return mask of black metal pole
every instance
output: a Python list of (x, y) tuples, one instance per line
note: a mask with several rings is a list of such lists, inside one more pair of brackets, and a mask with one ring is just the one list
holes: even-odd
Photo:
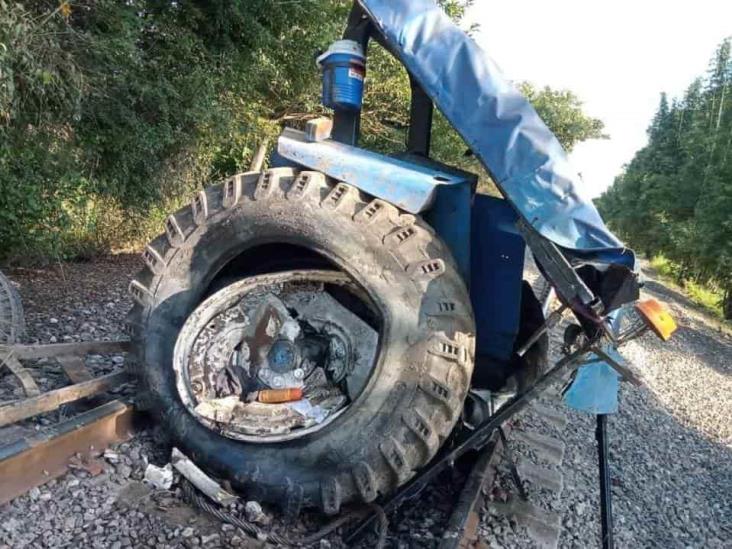
[(600, 493), (601, 526), (602, 538), (602, 545), (603, 549), (613, 549), (614, 545), (613, 534), (612, 506), (611, 495), (610, 474), (608, 461), (607, 426), (607, 414), (598, 414), (596, 417), (596, 438), (598, 446)]

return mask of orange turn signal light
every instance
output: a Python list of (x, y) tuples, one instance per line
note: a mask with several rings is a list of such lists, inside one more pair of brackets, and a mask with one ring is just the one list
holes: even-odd
[(665, 341), (669, 339), (673, 333), (677, 328), (677, 324), (669, 313), (659, 302), (654, 299), (650, 299), (636, 303), (635, 307), (651, 330), (660, 338)]
[(284, 389), (267, 389), (258, 391), (257, 400), (262, 403), (274, 404), (277, 403), (283, 403), (301, 400), (304, 392), (302, 388), (286, 388)]

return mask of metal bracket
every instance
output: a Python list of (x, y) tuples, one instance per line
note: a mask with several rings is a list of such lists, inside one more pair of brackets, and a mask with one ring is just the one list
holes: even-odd
[[(526, 391), (514, 397), (496, 412), (472, 431), (462, 431), (443, 447), (443, 449), (417, 477), (403, 486), (392, 496), (382, 504), (383, 511), (388, 514), (410, 499), (414, 498), (434, 479), (468, 451), (481, 449), (489, 442), (495, 430), (501, 427), (503, 423), (522, 410), (545, 390), (564, 375), (576, 369), (583, 364), (583, 360), (589, 352), (594, 352), (600, 340), (593, 340), (558, 361), (554, 367)], [(345, 540), (348, 546), (353, 546), (376, 520), (376, 516), (371, 514), (350, 532)]]
[(422, 212), (430, 208), (435, 200), (438, 189), (444, 186), (464, 185), (469, 189), (476, 176), (446, 166), (442, 168), (432, 163), (428, 164), (415, 162), (383, 155), (328, 139), (323, 141), (313, 142), (308, 141), (304, 133), (287, 127), (278, 139), (277, 151), (280, 156), (307, 168), (320, 171), (333, 178), (350, 184), (374, 196), (390, 202), (400, 208), (414, 214)]
[(580, 306), (588, 313), (595, 316), (598, 321), (603, 311), (602, 303), (587, 286), (554, 243), (543, 237), (521, 217), (517, 222), (517, 227), (539, 263), (544, 270), (547, 277), (551, 282), (562, 301), (570, 306)]

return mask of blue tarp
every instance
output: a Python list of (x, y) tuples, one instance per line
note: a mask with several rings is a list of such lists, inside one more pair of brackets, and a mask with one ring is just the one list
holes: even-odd
[(591, 201), (582, 196), (580, 176), (572, 168), (561, 145), (524, 96), (517, 91), (483, 50), (468, 36), (431, 0), (360, 0), (361, 4), (385, 37), (388, 45), (420, 83), (425, 91), (460, 134), (491, 175), (505, 197), (539, 233), (563, 248), (587, 252), (602, 251), (606, 261), (624, 249), (622, 243), (608, 230)]

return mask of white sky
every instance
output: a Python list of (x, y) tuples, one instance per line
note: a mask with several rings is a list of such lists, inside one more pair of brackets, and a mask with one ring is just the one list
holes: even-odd
[(572, 90), (581, 98), (587, 113), (604, 121), (610, 140), (594, 140), (578, 145), (570, 157), (575, 169), (581, 173), (590, 195), (597, 196), (610, 185), (623, 166), (632, 159), (634, 152), (646, 144), (646, 129), (658, 105), (661, 90), (671, 97), (680, 96), (695, 77), (704, 74), (715, 48), (724, 37), (732, 35), (732, 0), (476, 0), (467, 15), (467, 23), (477, 22), (481, 25), (476, 40), (510, 79)]

